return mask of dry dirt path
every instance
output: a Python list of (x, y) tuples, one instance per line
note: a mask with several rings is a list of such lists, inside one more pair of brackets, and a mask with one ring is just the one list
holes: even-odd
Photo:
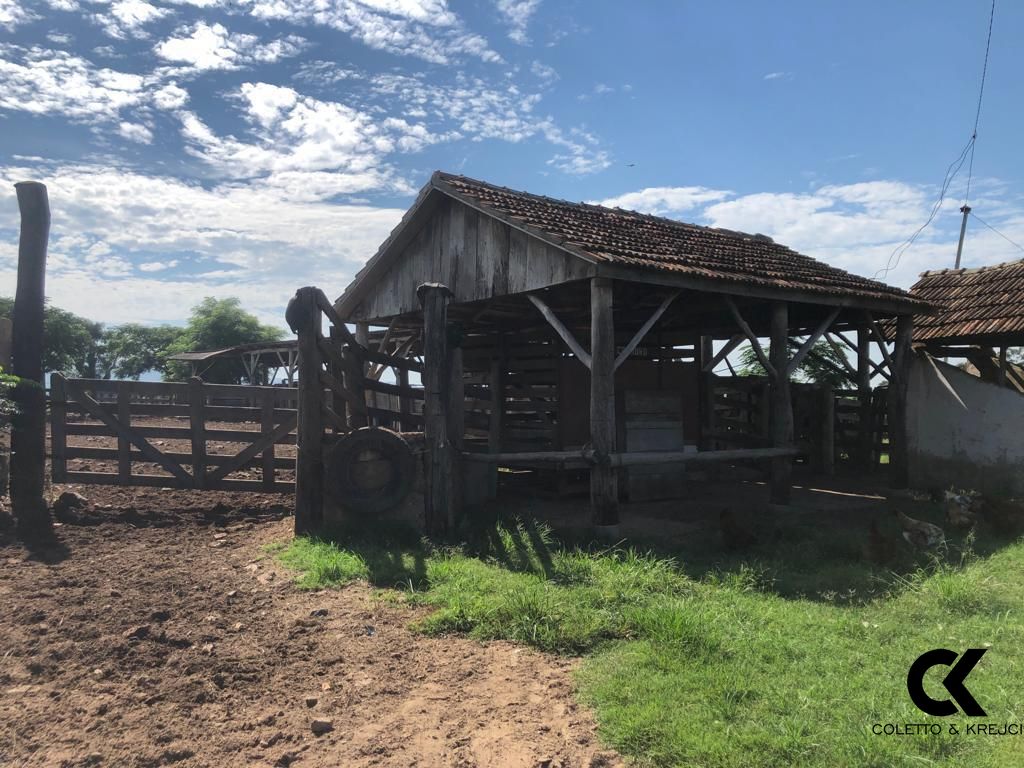
[[(6, 537), (0, 547), (0, 766), (546, 766), (620, 766), (619, 758), (598, 745), (592, 717), (572, 700), (571, 662), (504, 643), (480, 644), (461, 637), (429, 638), (409, 632), (413, 609), (379, 600), (365, 584), (319, 593), (300, 592), (260, 548), (266, 542), (288, 538), (291, 525), (277, 499), (232, 494), (202, 495), (187, 492), (84, 489), (100, 509), (57, 528), (58, 543), (29, 548)], [(316, 719), (331, 721), (332, 730), (316, 736), (311, 726)]]

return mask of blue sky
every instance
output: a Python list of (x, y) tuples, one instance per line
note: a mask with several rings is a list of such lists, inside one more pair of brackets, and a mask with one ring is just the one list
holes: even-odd
[[(47, 292), (55, 304), (104, 322), (181, 322), (204, 295), (236, 295), (265, 321), (283, 325), (283, 306), (296, 287), (314, 283), (336, 296), (386, 236), (435, 168), (543, 194), (613, 204), (704, 224), (762, 233), (818, 258), (870, 277), (885, 264), (892, 250), (926, 220), (944, 173), (972, 133), (990, 3), (652, 2), (627, 3), (524, 0), (0, 0), (0, 293), (13, 293), (18, 224), (12, 182), (33, 177), (48, 184), (54, 216)], [(977, 215), (1024, 245), (1024, 157), (1020, 151), (1023, 4), (998, 3), (970, 197)], [(908, 286), (920, 270), (953, 265), (966, 166), (936, 220), (888, 274), (889, 282)], [(1021, 251), (975, 220), (970, 225), (964, 263), (977, 266), (1022, 257)]]

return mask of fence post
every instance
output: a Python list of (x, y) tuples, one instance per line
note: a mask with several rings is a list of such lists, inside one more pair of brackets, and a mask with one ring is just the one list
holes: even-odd
[[(269, 492), (275, 489), (275, 443), (271, 442), (262, 453), (262, 481), (264, 490)], [(274, 432), (274, 409), (276, 393), (272, 390), (268, 389), (263, 392), (261, 416), (261, 433), (265, 435)]]
[(66, 483), (67, 475), (66, 448), (66, 392), (64, 384), (64, 375), (54, 372), (51, 376), (51, 399), (50, 403), (51, 425), (51, 465), (52, 479), (54, 483)]
[(365, 364), (350, 344), (344, 344), (341, 350), (342, 361), (343, 365), (344, 387), (352, 395), (349, 405), (349, 426), (354, 429), (368, 426), (369, 422), (366, 403), (365, 374)]
[(207, 466), (205, 424), (205, 396), (202, 379), (198, 377), (190, 377), (188, 384), (188, 391), (190, 411), (190, 429), (192, 460), (193, 484), (196, 489), (205, 489)]
[[(127, 439), (127, 432), (118, 436), (117, 442), (118, 448), (118, 482), (122, 485), (129, 485), (131, 481), (131, 442)], [(127, 429), (131, 428), (131, 396), (130, 383), (126, 381), (119, 381), (116, 386), (117, 420)]]
[(13, 333), (12, 351), (13, 373), (24, 380), (14, 388), (13, 396), (19, 410), (12, 420), (11, 493), (12, 509), (20, 528), (27, 530), (49, 528), (51, 521), (44, 496), (46, 404), (42, 361), (46, 255), (50, 225), (50, 213), (46, 186), (37, 182), (23, 182), (15, 184), (21, 219), (16, 297), (13, 312)]
[(295, 534), (303, 534), (316, 529), (322, 520), (324, 491), (322, 399), (323, 389), (320, 379), (322, 363), (319, 347), (322, 325), (321, 314), (317, 301), (317, 289), (313, 287), (299, 288), (289, 308), (289, 321), (298, 335), (298, 426), (295, 499)]

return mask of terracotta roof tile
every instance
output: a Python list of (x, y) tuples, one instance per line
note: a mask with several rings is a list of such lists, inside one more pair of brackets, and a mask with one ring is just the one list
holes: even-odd
[(855, 275), (792, 250), (764, 236), (700, 226), (624, 210), (548, 198), (495, 186), (469, 178), (437, 172), (434, 184), (470, 199), (477, 205), (541, 232), (558, 242), (596, 260), (645, 269), (675, 272), (728, 283), (736, 283), (830, 295), (845, 295), (919, 303), (907, 292), (884, 283)]
[(931, 316), (919, 316), (915, 318), (915, 340), (952, 340), (972, 336), (993, 336), (1009, 334), (1024, 336), (1024, 260), (990, 266), (970, 269), (948, 269), (925, 272), (911, 289), (913, 295), (939, 306), (939, 312)]

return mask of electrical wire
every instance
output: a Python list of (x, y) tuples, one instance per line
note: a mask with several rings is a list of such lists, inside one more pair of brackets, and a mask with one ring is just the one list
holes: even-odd
[(973, 130), (970, 138), (959, 155), (948, 167), (941, 187), (939, 196), (926, 221), (907, 239), (895, 247), (887, 260), (886, 265), (874, 274), (875, 279), (887, 275), (894, 269), (898, 267), (903, 255), (914, 243), (918, 237), (932, 222), (941, 208), (952, 182), (960, 171), (965, 161), (970, 160), (964, 205), (969, 197), (973, 166), (974, 155), (989, 57), (994, 20), (995, 0), (992, 0), (981, 80)]
[(998, 230), (993, 226), (989, 224), (971, 210), (970, 215), (986, 227), (1014, 246), (1023, 253), (1024, 251), (1024, 247), (1007, 236)]

